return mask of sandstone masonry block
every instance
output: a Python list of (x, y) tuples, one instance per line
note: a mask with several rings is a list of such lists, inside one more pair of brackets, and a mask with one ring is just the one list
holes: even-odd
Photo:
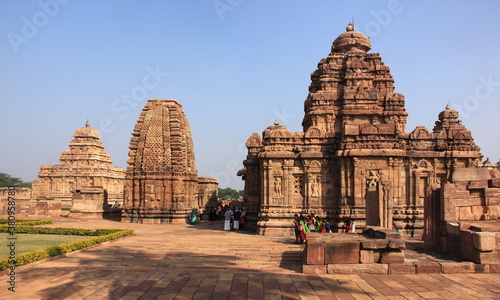
[(374, 258), (374, 251), (372, 250), (361, 250), (360, 253), (360, 263), (366, 264), (369, 263), (375, 263)]
[(398, 239), (396, 240), (390, 240), (388, 244), (388, 248), (391, 249), (397, 249), (402, 250), (406, 249), (406, 244), (404, 240)]
[(496, 264), (500, 263), (500, 252), (495, 251), (489, 252), (483, 252), (476, 249), (474, 249), (473, 256), (473, 260), (475, 263), (484, 264)]
[(485, 217), (484, 214), (487, 213), (487, 208), (482, 206), (471, 206), (471, 210), (474, 217), (474, 220), (484, 220)]
[(387, 246), (389, 241), (384, 239), (370, 239), (366, 240), (362, 240), (361, 243), (361, 248), (364, 249), (372, 249), (370, 250), (377, 249), (385, 249)]
[(494, 232), (476, 232), (472, 234), (473, 246), (477, 249), (481, 251), (494, 251), (496, 248), (496, 233)]
[(442, 262), (440, 264), (442, 268), (442, 272), (447, 274), (454, 273), (474, 273), (475, 271), (475, 264), (471, 262)]
[(489, 182), (489, 187), (491, 188), (496, 187), (500, 187), (500, 178), (492, 178)]
[(437, 262), (416, 262), (415, 265), (416, 269), (416, 273), (441, 273), (441, 265)]
[(360, 255), (360, 243), (357, 241), (341, 241), (343, 242), (335, 241), (329, 241), (325, 243), (325, 264), (354, 264), (359, 263)]
[(389, 264), (389, 274), (415, 274), (416, 272), (416, 268), (414, 264), (407, 263), (403, 263), (399, 264), (400, 263), (395, 263), (393, 264)]
[(478, 180), (476, 181), (470, 181), (468, 185), (468, 189), (481, 189), (488, 188), (488, 180)]
[(331, 264), (327, 266), (327, 270), (328, 274), (388, 274), (388, 264)]
[(467, 207), (459, 207), (458, 213), (458, 217), (460, 221), (474, 220), (474, 216), (472, 213), (470, 206), (465, 206)]
[(490, 267), (490, 273), (500, 273), (500, 264), (491, 264)]
[(322, 241), (320, 240), (311, 239), (307, 239), (306, 250), (306, 264), (311, 265), (322, 265), (325, 263), (324, 254), (324, 245)]
[(450, 234), (458, 236), (459, 234), (459, 224), (457, 223), (447, 223), (447, 233)]
[(400, 251), (394, 252), (390, 251), (392, 252), (382, 252), (381, 254), (381, 258), (380, 262), (384, 264), (387, 263), (387, 264), (400, 263), (404, 263), (404, 252)]

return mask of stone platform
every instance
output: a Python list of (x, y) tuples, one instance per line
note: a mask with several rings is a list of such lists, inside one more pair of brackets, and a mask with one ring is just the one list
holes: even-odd
[[(112, 228), (131, 228), (135, 230), (135, 235), (74, 252), (59, 258), (18, 267), (16, 271), (16, 293), (8, 292), (5, 272), (0, 273), (0, 298), (5, 299), (250, 299), (458, 299), (498, 299), (500, 295), (500, 278), (497, 274), (459, 273), (447, 274), (424, 273), (414, 274), (332, 274), (306, 275), (302, 273), (302, 246), (293, 244), (293, 237), (266, 237), (244, 232), (224, 231), (221, 220), (210, 226), (206, 220), (196, 225), (158, 225), (114, 222), (107, 220), (72, 220), (57, 218), (49, 227)], [(440, 261), (436, 257), (420, 252), (421, 241), (415, 240), (407, 243), (405, 259), (412, 261)]]

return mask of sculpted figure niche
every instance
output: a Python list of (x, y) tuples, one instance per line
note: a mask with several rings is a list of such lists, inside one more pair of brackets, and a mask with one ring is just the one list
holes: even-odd
[[(426, 236), (437, 241), (436, 230), (440, 221), (439, 214), (429, 212), (439, 210), (436, 182), (448, 182), (455, 168), (471, 168), (479, 165), (482, 157), (469, 132), (458, 118), (458, 113), (448, 106), (440, 114), (432, 132), (421, 125), (411, 133), (406, 132), (407, 115), (404, 96), (395, 92), (394, 79), (378, 53), (368, 53), (371, 48), (370, 39), (349, 24), (345, 32), (336, 38), (327, 57), (319, 61), (317, 69), (311, 73), (311, 82), (308, 95), (304, 103), (303, 132), (291, 132), (277, 121), (262, 132), (262, 136), (255, 133), (247, 140), (248, 155), (244, 163), (244, 168), (237, 173), (245, 180), (245, 198), (247, 210), (247, 228), (255, 228), (259, 234), (272, 235), (291, 234), (290, 225), (294, 215), (312, 213), (330, 218), (333, 230), (342, 231), (344, 219), (349, 217), (355, 220), (359, 231), (368, 225), (391, 228), (393, 220), (406, 232), (420, 236), (426, 225)], [(274, 174), (280, 174), (279, 183)], [(424, 214), (424, 205), (429, 207)]]

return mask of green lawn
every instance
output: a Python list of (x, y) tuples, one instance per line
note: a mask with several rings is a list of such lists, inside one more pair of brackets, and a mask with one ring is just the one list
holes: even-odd
[[(2, 241), (0, 249), (0, 259), (8, 258), (10, 250), (7, 246), (10, 242), (14, 241), (16, 246), (16, 255), (19, 255), (21, 253), (34, 251), (41, 248), (45, 248), (50, 246), (54, 246), (66, 243), (89, 238), (91, 237), (89, 236), (56, 235), (40, 234), (18, 234), (11, 236), (7, 233), (0, 233), (0, 241)], [(16, 237), (18, 240), (8, 240), (7, 237)]]

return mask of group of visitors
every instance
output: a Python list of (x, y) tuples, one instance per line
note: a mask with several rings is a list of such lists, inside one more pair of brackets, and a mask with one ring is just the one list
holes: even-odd
[[(220, 220), (224, 220), (224, 230), (244, 230), (246, 221), (246, 212), (244, 207), (240, 209), (236, 207), (231, 207), (222, 205), (219, 205), (216, 209), (213, 205), (209, 210), (208, 219), (210, 225), (213, 225), (215, 221)], [(196, 209), (194, 207), (188, 217), (188, 219), (191, 224), (195, 224), (202, 219), (203, 212), (204, 212), (202, 208)]]
[(245, 229), (246, 217), (246, 212), (244, 208), (243, 207), (240, 211), (238, 208), (233, 207), (225, 210), (224, 215), (224, 230), (228, 231), (229, 230), (243, 230)]
[(330, 221), (326, 218), (322, 218), (313, 214), (308, 215), (306, 216), (295, 214), (293, 223), (295, 231), (296, 244), (302, 244), (306, 242), (305, 233), (310, 232), (327, 233), (331, 233), (331, 226)]

